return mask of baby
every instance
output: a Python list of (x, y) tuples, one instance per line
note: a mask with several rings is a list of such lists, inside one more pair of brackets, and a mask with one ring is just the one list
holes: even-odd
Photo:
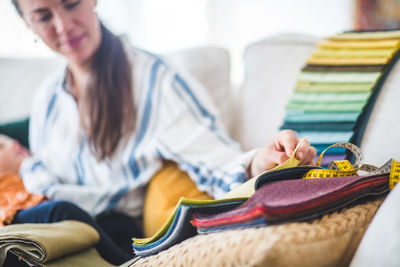
[(36, 205), (45, 199), (45, 197), (41, 195), (33, 194), (28, 193), (25, 189), (22, 180), (18, 175), (19, 168), (23, 160), (30, 155), (27, 149), (22, 146), (15, 140), (4, 135), (0, 135), (0, 227), (9, 224), (12, 220), (17, 211), (35, 206)]
[(8, 172), (16, 174), (19, 172), (20, 165), (24, 159), (30, 156), (29, 151), (15, 140), (7, 136), (0, 134), (0, 174), (3, 173)]

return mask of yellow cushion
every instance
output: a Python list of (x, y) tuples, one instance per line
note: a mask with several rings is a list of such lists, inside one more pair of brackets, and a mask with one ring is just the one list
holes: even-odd
[(209, 195), (198, 190), (194, 182), (192, 181), (187, 173), (179, 169), (175, 163), (170, 162), (166, 162), (161, 170), (155, 174), (149, 184), (146, 195), (144, 205), (143, 224), (144, 222), (144, 233), (146, 237), (152, 236), (164, 223), (166, 221), (181, 197), (193, 199), (212, 199)]

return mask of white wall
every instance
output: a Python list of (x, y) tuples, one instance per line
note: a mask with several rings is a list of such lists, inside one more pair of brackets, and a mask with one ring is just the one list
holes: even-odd
[(211, 43), (228, 47), (231, 52), (234, 66), (233, 73), (233, 79), (237, 82), (241, 80), (243, 71), (240, 66), (244, 49), (248, 44), (255, 41), (274, 34), (285, 32), (303, 33), (323, 37), (353, 28), (354, 0), (209, 0), (209, 16), (210, 26), (208, 39)]
[[(241, 58), (246, 45), (260, 38), (281, 32), (295, 32), (316, 35), (321, 37), (352, 28), (353, 22), (354, 0), (99, 0), (97, 10), (99, 15), (110, 28), (118, 34), (126, 33), (134, 44), (157, 53), (161, 53), (188, 47), (210, 44), (226, 47), (231, 51), (233, 67), (232, 77), (237, 84), (242, 78)], [(51, 52), (40, 42), (34, 44), (34, 37), (13, 9), (9, 0), (0, 0), (0, 56), (17, 56), (21, 57), (34, 56), (52, 56)]]

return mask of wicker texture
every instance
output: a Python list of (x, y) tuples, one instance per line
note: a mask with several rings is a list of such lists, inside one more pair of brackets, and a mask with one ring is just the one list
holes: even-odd
[(206, 235), (198, 235), (157, 254), (137, 261), (133, 266), (305, 266), (309, 267), (316, 266), (347, 266), (350, 262), (353, 255), (365, 231), (382, 201), (376, 200), (327, 215), (310, 223), (290, 223), (274, 226), (225, 231)]

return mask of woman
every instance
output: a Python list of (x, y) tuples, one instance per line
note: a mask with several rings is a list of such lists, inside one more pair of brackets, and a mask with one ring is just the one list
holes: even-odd
[[(180, 168), (188, 172), (199, 188), (217, 198), (241, 183), (246, 179), (285, 161), (292, 153), (298, 142), (296, 135), (291, 131), (283, 131), (263, 148), (244, 153), (234, 141), (228, 137), (216, 116), (216, 109), (202, 87), (177, 73), (156, 56), (132, 47), (124, 41), (116, 37), (103, 26), (94, 11), (97, 0), (13, 0), (14, 6), (30, 28), (53, 50), (66, 57), (67, 65), (56, 79), (39, 93), (35, 101), (30, 124), (30, 143), (32, 155), (22, 162), (19, 172), (28, 191), (45, 194), (51, 200), (69, 200), (96, 218), (100, 214), (114, 221), (127, 221), (116, 216), (140, 217), (142, 212), (144, 188), (153, 175), (161, 168), (164, 160), (176, 161)], [(296, 156), (305, 164), (313, 164), (315, 149), (304, 141)], [(47, 222), (51, 220), (38, 219), (34, 222)]]

